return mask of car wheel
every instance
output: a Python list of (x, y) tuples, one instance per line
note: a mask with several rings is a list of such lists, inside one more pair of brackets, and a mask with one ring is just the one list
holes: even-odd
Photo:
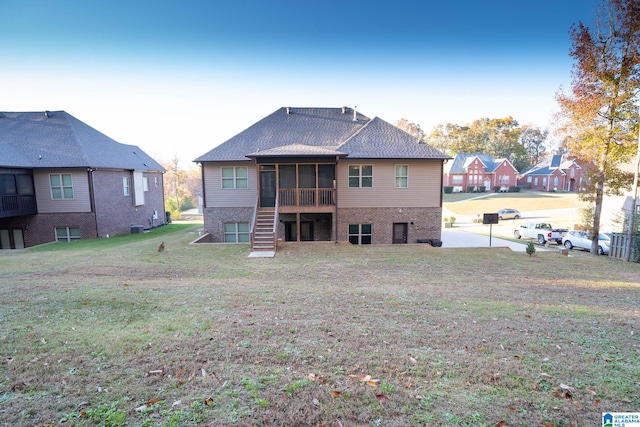
[(604, 251), (602, 247), (600, 246), (598, 246), (598, 254), (600, 255), (604, 255)]
[(519, 230), (515, 230), (514, 233), (514, 238), (519, 239), (521, 238), (521, 236), (519, 232), (517, 231)]
[(539, 234), (538, 237), (538, 242), (540, 245), (544, 245), (545, 243), (545, 239), (543, 235), (541, 234)]
[(572, 243), (568, 240), (567, 239), (564, 243), (564, 247), (567, 249), (571, 250), (573, 247)]
[(503, 220), (503, 217), (501, 216), (498, 217), (499, 220)]
[(519, 215), (515, 215), (514, 218), (514, 219), (518, 219), (521, 217)]

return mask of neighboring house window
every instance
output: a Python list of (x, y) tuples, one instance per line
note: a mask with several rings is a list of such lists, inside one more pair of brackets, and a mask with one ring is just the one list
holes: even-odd
[(573, 178), (575, 177), (575, 170), (573, 167), (570, 171), (570, 177)]
[(159, 180), (157, 176), (155, 178), (154, 176), (154, 181), (155, 187), (158, 187), (159, 185)]
[(553, 180), (553, 186), (556, 187), (557, 187), (559, 183), (559, 179), (558, 177), (554, 177)]
[(229, 243), (246, 243), (250, 242), (249, 227), (249, 223), (245, 222), (239, 223), (224, 223), (224, 242)]
[(349, 188), (372, 188), (372, 165), (349, 165)]
[(529, 176), (527, 178), (527, 183), (531, 183), (532, 182), (532, 178), (533, 177)]
[(536, 185), (537, 187), (538, 183), (538, 177), (535, 177), (534, 181), (534, 185)]
[(222, 179), (222, 189), (248, 189), (248, 167), (221, 167)]
[(53, 199), (73, 199), (74, 195), (73, 191), (72, 176), (71, 174), (50, 174), (51, 193)]
[(60, 241), (69, 242), (77, 240), (80, 240), (80, 231), (79, 227), (55, 227), (56, 241)]
[(359, 245), (370, 244), (372, 243), (372, 228), (371, 224), (349, 224), (349, 234), (348, 238), (350, 243)]
[(455, 184), (462, 184), (463, 182), (463, 176), (461, 175), (454, 175), (452, 179), (452, 183)]
[(123, 177), (123, 192), (124, 196), (129, 196), (130, 194), (130, 182), (129, 177)]
[(543, 186), (546, 186), (547, 182), (547, 177), (543, 177)]
[(149, 178), (147, 177), (143, 177), (143, 190), (146, 191), (144, 192), (149, 191)]
[(501, 175), (499, 178), (499, 183), (503, 185), (508, 185), (510, 180), (508, 175)]
[(395, 165), (395, 188), (408, 188), (408, 165)]

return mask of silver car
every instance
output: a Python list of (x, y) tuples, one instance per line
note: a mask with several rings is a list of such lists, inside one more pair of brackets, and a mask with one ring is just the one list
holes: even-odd
[(518, 219), (521, 217), (521, 213), (518, 210), (514, 209), (503, 209), (498, 211), (498, 216), (499, 220), (508, 219)]
[[(562, 241), (563, 245), (568, 249), (578, 248), (587, 250), (591, 249), (592, 242), (590, 232), (579, 230), (575, 230), (567, 232)], [(610, 238), (604, 234), (599, 234), (598, 239), (598, 251), (599, 255), (604, 255), (609, 254), (610, 246)]]

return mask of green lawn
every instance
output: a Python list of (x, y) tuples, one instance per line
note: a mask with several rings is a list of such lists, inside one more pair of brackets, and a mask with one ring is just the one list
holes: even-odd
[[(640, 266), (580, 253), (568, 258), (551, 252), (528, 255), (503, 249), (447, 249), (418, 245), (359, 246), (326, 244), (283, 245), (274, 259), (248, 258), (248, 245), (188, 244), (198, 236), (198, 227), (170, 226), (139, 235), (0, 252), (0, 426), (181, 426), (190, 425), (223, 426), (495, 426), (502, 420), (509, 426), (599, 426), (602, 411), (637, 411), (639, 407), (640, 350), (638, 343)], [(156, 250), (164, 240), (165, 252)]]
[(464, 215), (475, 215), (480, 212), (496, 212), (501, 209), (506, 208), (518, 209), (522, 212), (553, 209), (580, 207), (584, 205), (579, 199), (577, 193), (557, 192), (548, 192), (528, 191), (527, 190), (517, 193), (465, 193), (443, 194), (443, 203), (444, 207), (457, 214)]

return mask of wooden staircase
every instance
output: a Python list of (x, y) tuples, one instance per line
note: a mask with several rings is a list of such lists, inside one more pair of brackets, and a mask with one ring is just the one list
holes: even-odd
[(268, 208), (260, 207), (257, 212), (255, 226), (254, 224), (252, 251), (276, 251), (276, 230), (274, 230), (275, 208)]

